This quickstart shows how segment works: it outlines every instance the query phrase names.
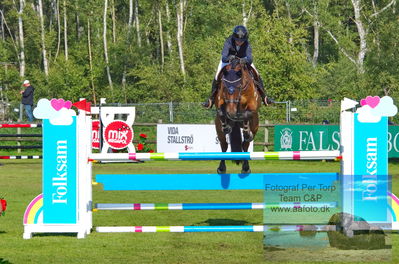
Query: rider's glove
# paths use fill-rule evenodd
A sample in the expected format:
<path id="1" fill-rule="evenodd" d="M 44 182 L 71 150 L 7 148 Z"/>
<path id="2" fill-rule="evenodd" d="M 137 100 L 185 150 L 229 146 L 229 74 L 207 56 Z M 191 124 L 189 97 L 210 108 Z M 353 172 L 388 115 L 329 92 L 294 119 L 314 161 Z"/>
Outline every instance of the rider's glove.
<path id="1" fill-rule="evenodd" d="M 241 58 L 240 59 L 240 64 L 247 64 L 248 62 L 247 58 L 245 57 Z"/>
<path id="2" fill-rule="evenodd" d="M 228 61 L 231 62 L 237 57 L 234 55 L 229 55 L 228 57 Z"/>

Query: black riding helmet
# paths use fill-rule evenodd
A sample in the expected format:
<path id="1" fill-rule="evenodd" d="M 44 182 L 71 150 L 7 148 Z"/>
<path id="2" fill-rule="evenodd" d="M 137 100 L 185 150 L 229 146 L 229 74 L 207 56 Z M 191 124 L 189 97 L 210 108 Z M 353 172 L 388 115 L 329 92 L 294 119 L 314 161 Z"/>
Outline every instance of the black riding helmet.
<path id="1" fill-rule="evenodd" d="M 234 40 L 245 41 L 248 39 L 248 32 L 245 26 L 239 25 L 233 29 L 233 36 Z"/>

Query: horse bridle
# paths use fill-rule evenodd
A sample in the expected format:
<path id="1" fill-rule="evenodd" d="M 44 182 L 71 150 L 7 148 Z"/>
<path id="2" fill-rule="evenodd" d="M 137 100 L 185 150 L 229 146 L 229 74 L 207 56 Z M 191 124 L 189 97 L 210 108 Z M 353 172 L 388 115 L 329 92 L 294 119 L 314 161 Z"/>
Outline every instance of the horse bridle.
<path id="1" fill-rule="evenodd" d="M 249 84 L 249 80 L 242 88 L 242 84 L 238 84 L 240 85 L 234 88 L 234 89 L 238 88 L 239 89 L 239 93 L 237 98 L 235 99 L 227 99 L 224 93 L 223 98 L 223 99 L 225 103 L 233 103 L 237 104 L 240 102 L 241 96 L 242 91 L 246 90 Z M 224 89 L 229 89 L 228 86 L 227 84 L 226 86 L 226 82 L 230 84 L 234 84 L 241 80 L 242 78 L 237 79 L 237 80 L 232 81 L 226 80 L 223 76 L 222 80 L 224 84 Z M 228 90 L 227 92 L 229 92 Z"/>

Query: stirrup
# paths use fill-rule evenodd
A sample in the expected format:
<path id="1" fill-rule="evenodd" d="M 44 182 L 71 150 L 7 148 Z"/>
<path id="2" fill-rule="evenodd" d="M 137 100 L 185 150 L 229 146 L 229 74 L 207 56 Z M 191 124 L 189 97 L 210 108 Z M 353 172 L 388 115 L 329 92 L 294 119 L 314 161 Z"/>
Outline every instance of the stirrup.
<path id="1" fill-rule="evenodd" d="M 262 103 L 266 106 L 268 106 L 269 102 L 268 98 L 266 95 L 263 99 L 262 97 Z"/>
<path id="2" fill-rule="evenodd" d="M 266 97 L 262 99 L 262 101 L 265 105 L 266 106 L 274 103 L 275 101 L 273 99 L 266 96 L 264 96 Z"/>
<path id="3" fill-rule="evenodd" d="M 207 101 L 202 103 L 202 106 L 207 109 L 211 109 L 214 103 L 213 102 L 209 97 Z"/>

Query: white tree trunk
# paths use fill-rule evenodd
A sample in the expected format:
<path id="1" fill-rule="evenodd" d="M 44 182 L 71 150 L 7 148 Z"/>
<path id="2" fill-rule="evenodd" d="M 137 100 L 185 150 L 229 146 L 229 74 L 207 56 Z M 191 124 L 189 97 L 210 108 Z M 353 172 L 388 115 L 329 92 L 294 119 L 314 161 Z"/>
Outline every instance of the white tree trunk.
<path id="1" fill-rule="evenodd" d="M 184 0 L 180 0 L 179 5 L 176 12 L 177 14 L 177 42 L 179 55 L 181 72 L 184 77 L 185 75 L 185 69 L 183 51 L 183 20 L 184 12 L 183 14 L 184 6 Z"/>
<path id="2" fill-rule="evenodd" d="M 59 0 L 57 0 L 56 8 L 57 26 L 57 47 L 56 54 L 54 60 L 56 60 L 58 56 L 60 48 L 61 42 L 61 26 L 60 15 L 59 4 Z"/>
<path id="3" fill-rule="evenodd" d="M 47 53 L 45 43 L 45 31 L 44 27 L 43 10 L 42 0 L 38 0 L 39 16 L 40 25 L 41 33 L 41 42 L 42 50 L 43 62 L 44 72 L 47 79 L 49 73 L 49 69 L 47 57 Z"/>
<path id="4" fill-rule="evenodd" d="M 113 90 L 113 85 L 111 76 L 110 72 L 109 63 L 108 53 L 107 40 L 107 14 L 108 4 L 108 0 L 105 0 L 104 2 L 104 6 L 103 25 L 103 39 L 104 51 L 104 55 L 106 66 L 107 75 L 109 84 L 111 91 Z"/>
<path id="5" fill-rule="evenodd" d="M 138 0 L 135 0 L 135 4 L 134 13 L 136 29 L 137 37 L 137 43 L 140 48 L 141 46 L 141 41 L 140 24 L 139 19 L 138 4 L 139 6 Z"/>
<path id="6" fill-rule="evenodd" d="M 64 49 L 65 59 L 67 62 L 68 58 L 68 41 L 67 24 L 67 11 L 66 0 L 64 0 L 63 4 L 64 8 Z"/>
<path id="7" fill-rule="evenodd" d="M 314 48 L 313 52 L 312 63 L 313 67 L 316 67 L 317 65 L 319 53 L 319 36 L 320 22 L 315 19 L 313 23 L 314 38 L 313 43 Z"/>
<path id="8" fill-rule="evenodd" d="M 112 0 L 112 29 L 113 43 L 116 43 L 116 22 L 115 5 L 115 0 Z"/>
<path id="9" fill-rule="evenodd" d="M 158 14 L 159 32 L 160 43 L 161 57 L 161 67 L 163 70 L 164 62 L 164 49 L 163 34 L 162 23 L 162 19 L 161 10 L 162 6 L 161 3 L 158 9 Z"/>
<path id="10" fill-rule="evenodd" d="M 91 41 L 91 34 L 90 19 L 88 19 L 87 26 L 87 36 L 88 50 L 89 60 L 90 76 L 90 80 L 92 91 L 93 101 L 96 106 L 96 98 L 94 82 L 93 77 L 93 64 L 92 60 Z"/>
<path id="11" fill-rule="evenodd" d="M 1 38 L 4 42 L 5 39 L 4 29 L 4 21 L 3 12 L 0 8 L 0 24 Z"/>
<path id="12" fill-rule="evenodd" d="M 249 20 L 251 16 L 252 8 L 253 3 L 252 0 L 250 0 L 250 5 L 248 13 L 246 10 L 246 0 L 243 0 L 242 7 L 243 24 L 243 26 L 247 27 L 248 20 Z"/>
<path id="13" fill-rule="evenodd" d="M 24 77 L 25 75 L 25 61 L 24 44 L 24 40 L 23 21 L 22 16 L 25 4 L 25 2 L 24 0 L 20 0 L 20 8 L 18 12 L 18 19 L 19 39 L 19 46 L 20 52 L 19 52 L 20 72 L 20 77 Z"/>
<path id="14" fill-rule="evenodd" d="M 359 50 L 357 58 L 357 65 L 359 73 L 364 73 L 364 60 L 367 50 L 367 39 L 366 41 L 367 35 L 367 31 L 364 26 L 361 20 L 361 13 L 360 15 L 361 9 L 361 5 L 360 0 L 351 0 L 352 2 L 353 7 L 355 16 L 355 20 L 354 21 L 357 27 L 358 32 L 359 36 Z"/>
<path id="15" fill-rule="evenodd" d="M 128 26 L 130 32 L 131 25 L 132 27 L 133 17 L 133 0 L 129 0 L 129 13 Z"/>
<path id="16" fill-rule="evenodd" d="M 168 54 L 170 55 L 172 52 L 172 40 L 171 35 L 169 29 L 167 32 L 167 40 Z M 170 14 L 168 0 L 166 0 L 165 6 L 166 10 L 167 23 L 169 26 L 170 22 Z"/>

